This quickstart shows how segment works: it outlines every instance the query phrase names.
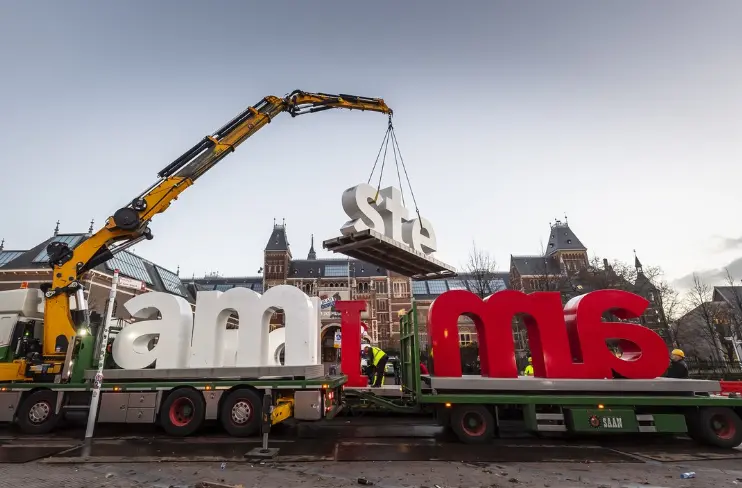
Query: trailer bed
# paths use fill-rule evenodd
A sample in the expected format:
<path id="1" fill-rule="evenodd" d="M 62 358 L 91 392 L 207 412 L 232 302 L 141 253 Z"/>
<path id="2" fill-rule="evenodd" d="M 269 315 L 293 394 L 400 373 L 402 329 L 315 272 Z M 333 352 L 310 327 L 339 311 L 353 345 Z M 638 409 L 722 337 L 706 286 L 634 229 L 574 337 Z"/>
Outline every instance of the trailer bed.
<path id="1" fill-rule="evenodd" d="M 104 381 L 181 381 L 185 380 L 202 381 L 213 381 L 217 379 L 221 381 L 282 379 L 291 380 L 322 378 L 325 374 L 323 365 L 310 365 L 306 366 L 286 366 L 199 368 L 167 369 L 142 369 L 138 370 L 108 369 L 103 372 Z M 84 377 L 88 380 L 93 380 L 98 372 L 93 370 L 86 370 Z"/>
<path id="2" fill-rule="evenodd" d="M 362 260 L 385 268 L 416 280 L 429 280 L 456 276 L 455 268 L 421 252 L 417 251 L 402 243 L 395 241 L 376 231 L 368 229 L 351 235 L 337 237 L 323 241 L 323 248 L 335 253 L 343 254 L 349 257 Z"/>
<path id="3" fill-rule="evenodd" d="M 556 379 L 529 377 L 524 376 L 517 378 L 491 378 L 479 376 L 445 377 L 439 377 L 428 375 L 422 375 L 423 384 L 437 391 L 445 391 L 449 392 L 466 391 L 481 393 L 515 392 L 530 393 L 578 392 L 589 393 L 710 393 L 718 393 L 722 390 L 720 381 L 709 380 L 657 378 L 649 380 L 623 379 Z"/>

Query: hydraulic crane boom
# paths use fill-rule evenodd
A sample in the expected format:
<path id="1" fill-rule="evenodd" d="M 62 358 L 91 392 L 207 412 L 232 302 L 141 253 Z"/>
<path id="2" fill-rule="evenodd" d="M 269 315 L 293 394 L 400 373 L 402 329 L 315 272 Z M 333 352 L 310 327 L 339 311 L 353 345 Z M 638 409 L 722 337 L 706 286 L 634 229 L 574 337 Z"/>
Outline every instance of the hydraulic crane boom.
<path id="1" fill-rule="evenodd" d="M 166 210 L 177 197 L 200 177 L 280 113 L 286 112 L 293 116 L 339 108 L 374 111 L 392 115 L 392 111 L 382 99 L 369 98 L 347 95 L 331 95 L 320 93 L 309 93 L 297 90 L 283 98 L 272 96 L 266 97 L 253 107 L 249 107 L 213 134 L 206 137 L 158 173 L 158 181 L 108 218 L 103 227 L 72 250 L 66 243 L 51 242 L 47 249 L 53 271 L 52 285 L 45 293 L 43 356 L 45 361 L 63 360 L 68 345 L 76 330 L 70 311 L 69 296 L 83 289 L 78 279 L 88 270 L 107 261 L 116 253 L 144 239 L 151 239 L 152 235 L 148 225 L 154 216 Z"/>

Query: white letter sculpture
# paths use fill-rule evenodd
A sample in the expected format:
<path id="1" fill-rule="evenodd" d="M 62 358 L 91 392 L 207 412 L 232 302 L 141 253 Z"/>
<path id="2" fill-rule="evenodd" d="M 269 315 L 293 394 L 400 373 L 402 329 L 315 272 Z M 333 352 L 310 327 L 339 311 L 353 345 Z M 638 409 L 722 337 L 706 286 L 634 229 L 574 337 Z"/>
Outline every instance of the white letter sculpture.
<path id="1" fill-rule="evenodd" d="M 237 367 L 253 367 L 273 365 L 275 351 L 270 349 L 269 330 L 270 318 L 275 311 L 282 310 L 286 318 L 286 333 L 285 366 L 303 366 L 320 364 L 318 351 L 319 317 L 319 305 L 298 288 L 290 285 L 279 285 L 269 289 L 263 296 L 246 288 L 233 288 L 224 293 L 217 291 L 199 292 L 197 297 L 196 314 L 191 352 L 190 367 L 221 367 L 226 364 L 233 364 Z M 239 319 L 236 348 L 225 346 L 227 320 L 234 311 Z M 232 356 L 225 358 L 225 353 Z"/>
<path id="2" fill-rule="evenodd" d="M 224 345 L 227 329 L 227 322 L 230 315 L 236 313 L 240 323 L 236 346 L 233 352 L 237 352 L 242 335 L 243 323 L 249 321 L 249 317 L 255 313 L 260 301 L 260 295 L 249 289 L 241 287 L 236 287 L 225 292 L 217 291 L 201 291 L 197 293 L 196 311 L 191 352 L 190 367 L 195 368 L 220 367 L 225 365 L 224 354 L 225 350 Z M 268 328 L 250 331 L 255 364 L 249 366 L 256 366 L 263 365 L 261 351 L 268 348 Z M 235 364 L 235 356 L 225 362 Z"/>
<path id="3" fill-rule="evenodd" d="M 421 218 L 403 222 L 402 232 L 405 242 L 418 252 L 422 252 L 428 254 L 435 252 L 437 248 L 436 236 L 431 223 L 426 218 Z"/>
<path id="4" fill-rule="evenodd" d="M 402 223 L 405 222 L 408 216 L 408 209 L 403 206 L 402 201 L 402 194 L 399 189 L 392 187 L 388 187 L 381 190 L 380 194 L 383 198 L 378 207 L 382 214 L 384 222 L 384 234 L 391 239 L 397 242 L 406 242 L 403 237 L 402 228 Z"/>
<path id="5" fill-rule="evenodd" d="M 282 366 L 280 359 L 280 354 L 284 349 L 285 343 L 286 327 L 279 327 L 269 333 L 269 340 L 268 361 L 267 366 Z M 235 367 L 238 344 L 238 329 L 226 329 L 224 336 L 224 360 L 221 367 Z"/>
<path id="6" fill-rule="evenodd" d="M 345 212 L 351 220 L 345 223 L 341 228 L 342 235 L 352 234 L 369 229 L 375 230 L 383 234 L 384 232 L 384 220 L 377 210 L 377 205 L 369 202 L 374 200 L 377 192 L 375 188 L 367 184 L 360 184 L 345 191 L 342 196 L 342 205 Z"/>
<path id="7" fill-rule="evenodd" d="M 238 329 L 228 329 L 224 331 L 223 340 L 223 349 L 224 353 L 222 367 L 234 367 L 236 358 L 238 343 Z"/>
<path id="8" fill-rule="evenodd" d="M 290 285 L 280 285 L 270 288 L 263 296 L 246 288 L 233 288 L 224 293 L 217 291 L 198 292 L 195 321 L 189 303 L 183 298 L 163 292 L 149 292 L 133 298 L 124 304 L 131 315 L 143 320 L 124 327 L 113 343 L 113 357 L 118 366 L 124 369 L 142 369 L 155 362 L 156 369 L 280 366 L 279 353 L 284 349 L 284 366 L 312 366 L 321 364 L 320 343 L 320 298 L 308 296 L 298 288 Z M 286 318 L 285 327 L 269 333 L 270 317 L 278 310 L 282 310 Z M 239 330 L 227 330 L 227 320 L 233 312 L 239 317 Z M 148 347 L 149 341 L 158 336 L 160 340 L 151 351 Z M 158 320 L 148 320 L 155 319 L 158 313 L 163 317 Z"/>
<path id="9" fill-rule="evenodd" d="M 345 212 L 351 219 L 342 226 L 340 230 L 342 235 L 351 235 L 369 229 L 373 230 L 399 243 L 404 243 L 416 251 L 428 254 L 435 252 L 437 248 L 436 235 L 430 222 L 423 218 L 407 219 L 409 211 L 402 203 L 402 194 L 400 190 L 391 186 L 380 190 L 377 201 L 373 202 L 377 192 L 375 188 L 367 184 L 360 184 L 345 191 L 342 196 L 342 205 Z"/>
<path id="10" fill-rule="evenodd" d="M 133 323 L 124 327 L 113 342 L 112 353 L 115 364 L 124 369 L 140 369 L 145 368 L 155 362 L 155 369 L 187 368 L 193 322 L 191 306 L 184 298 L 166 293 L 151 292 L 136 296 L 123 305 L 131 316 L 151 315 L 152 309 L 157 309 L 163 318 L 156 320 L 146 320 Z M 158 344 L 151 350 L 147 349 L 149 342 L 159 335 Z"/>
<path id="11" fill-rule="evenodd" d="M 280 357 L 281 351 L 284 351 L 285 345 L 286 331 L 285 327 L 282 327 L 270 332 L 269 337 L 269 364 L 275 366 L 281 366 Z"/>
<path id="12" fill-rule="evenodd" d="M 300 366 L 320 364 L 320 359 L 317 355 L 317 346 L 320 327 L 318 322 L 319 314 L 318 309 L 309 297 L 297 287 L 290 285 L 279 285 L 271 288 L 261 296 L 254 292 L 255 297 L 251 305 L 255 310 L 246 319 L 240 318 L 239 344 L 236 362 L 237 367 L 266 365 L 270 363 L 268 334 L 270 318 L 274 312 L 280 309 L 284 312 L 287 327 L 284 366 Z M 258 350 L 253 338 L 257 330 L 265 331 L 265 346 Z M 260 356 L 260 362 L 256 364 L 256 356 Z"/>

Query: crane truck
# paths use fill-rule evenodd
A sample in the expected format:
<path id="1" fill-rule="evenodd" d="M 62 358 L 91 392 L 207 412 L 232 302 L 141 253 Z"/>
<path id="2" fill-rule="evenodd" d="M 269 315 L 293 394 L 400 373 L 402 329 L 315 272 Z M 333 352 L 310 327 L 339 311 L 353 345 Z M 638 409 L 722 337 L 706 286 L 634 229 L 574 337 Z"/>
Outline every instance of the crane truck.
<path id="1" fill-rule="evenodd" d="M 233 436 L 251 436 L 261 429 L 261 420 L 274 424 L 292 416 L 300 420 L 333 419 L 343 408 L 378 408 L 396 413 L 431 413 L 440 424 L 451 428 L 463 443 L 483 443 L 498 434 L 501 421 L 512 417 L 523 421 L 526 430 L 541 435 L 556 433 L 606 434 L 619 433 L 650 433 L 687 434 L 699 442 L 729 449 L 742 443 L 742 400 L 717 381 L 652 379 L 648 380 L 599 379 L 585 380 L 538 378 L 443 377 L 420 373 L 420 344 L 417 311 L 414 302 L 410 310 L 400 315 L 401 385 L 373 388 L 347 386 L 347 374 L 327 375 L 313 367 L 221 368 L 220 372 L 193 368 L 177 370 L 105 370 L 97 422 L 124 423 L 158 423 L 169 435 L 186 436 L 197 432 L 206 420 L 216 420 Z M 0 292 L 0 422 L 16 422 L 25 433 L 41 434 L 52 431 L 67 411 L 89 411 L 93 386 L 96 381 L 94 339 L 86 323 L 75 324 L 70 309 L 85 307 L 81 275 L 135 243 L 153 237 L 148 225 L 154 216 L 166 210 L 182 191 L 278 114 L 286 111 L 293 116 L 335 108 L 358 109 L 393 114 L 383 100 L 343 95 L 314 94 L 297 91 L 284 98 L 267 97 L 194 146 L 158 174 L 159 180 L 108 219 L 104 227 L 72 249 L 64 243 L 51 242 L 47 249 L 53 271 L 52 283 L 40 290 L 28 289 Z"/>
<path id="2" fill-rule="evenodd" d="M 307 92 L 297 90 L 284 97 L 268 96 L 243 111 L 215 132 L 205 137 L 158 173 L 156 181 L 107 219 L 103 227 L 73 247 L 63 242 L 51 242 L 46 249 L 52 271 L 52 281 L 39 289 L 26 289 L 0 292 L 0 422 L 15 420 L 24 432 L 43 433 L 51 431 L 66 411 L 90 409 L 91 386 L 94 381 L 94 341 L 87 321 L 73 321 L 71 307 L 74 302 L 81 311 L 86 307 L 82 275 L 138 242 L 154 238 L 149 225 L 156 215 L 165 211 L 178 196 L 246 140 L 283 112 L 293 117 L 333 109 L 344 109 L 376 112 L 388 115 L 391 124 L 392 111 L 383 99 Z M 237 369 L 229 372 L 228 378 L 217 378 L 196 370 L 172 371 L 168 378 L 146 376 L 157 370 L 148 370 L 140 377 L 103 387 L 98 421 L 131 423 L 160 422 L 166 431 L 174 435 L 187 435 L 195 432 L 204 420 L 219 419 L 227 431 L 238 436 L 254 434 L 259 428 L 264 399 L 257 393 L 266 391 L 271 393 L 271 422 L 276 423 L 292 415 L 309 418 L 332 416 L 340 408 L 336 392 L 343 382 L 344 376 L 326 377 L 322 371 L 304 369 L 290 372 L 290 367 L 274 371 L 269 368 Z"/>

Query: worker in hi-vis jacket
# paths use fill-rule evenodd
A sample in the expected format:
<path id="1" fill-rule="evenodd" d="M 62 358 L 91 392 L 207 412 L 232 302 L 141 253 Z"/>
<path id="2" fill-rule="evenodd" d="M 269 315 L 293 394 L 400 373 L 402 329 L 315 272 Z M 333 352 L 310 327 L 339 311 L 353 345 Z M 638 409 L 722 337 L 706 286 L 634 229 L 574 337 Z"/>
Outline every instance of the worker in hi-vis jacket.
<path id="1" fill-rule="evenodd" d="M 525 368 L 523 372 L 524 377 L 525 376 L 534 376 L 534 369 L 532 363 L 532 357 L 528 356 L 528 364 Z"/>
<path id="2" fill-rule="evenodd" d="M 365 354 L 369 362 L 374 368 L 374 380 L 371 386 L 376 387 L 380 387 L 382 386 L 385 373 L 385 367 L 388 360 L 388 356 L 384 351 L 377 347 L 366 345 L 364 349 Z"/>

